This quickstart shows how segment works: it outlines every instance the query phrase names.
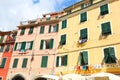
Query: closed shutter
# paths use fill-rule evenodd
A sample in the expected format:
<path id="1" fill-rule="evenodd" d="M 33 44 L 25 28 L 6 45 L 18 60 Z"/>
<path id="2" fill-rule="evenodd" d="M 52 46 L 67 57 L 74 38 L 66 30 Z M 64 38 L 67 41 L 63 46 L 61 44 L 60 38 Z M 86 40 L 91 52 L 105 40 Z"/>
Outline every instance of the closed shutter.
<path id="1" fill-rule="evenodd" d="M 16 51 L 18 43 L 16 43 L 14 49 L 14 51 Z"/>
<path id="2" fill-rule="evenodd" d="M 18 63 L 18 59 L 14 59 L 13 66 L 11 67 L 16 68 Z"/>
<path id="3" fill-rule="evenodd" d="M 44 44 L 44 40 L 41 40 L 40 45 L 40 49 L 43 49 Z"/>
<path id="4" fill-rule="evenodd" d="M 49 56 L 42 56 L 42 60 L 41 67 L 47 67 L 48 57 Z"/>
<path id="5" fill-rule="evenodd" d="M 88 53 L 89 52 L 85 51 L 83 53 L 84 65 L 88 65 Z"/>
<path id="6" fill-rule="evenodd" d="M 62 21 L 62 29 L 66 28 L 67 26 L 67 20 L 63 20 L 65 21 Z"/>
<path id="7" fill-rule="evenodd" d="M 64 66 L 67 66 L 68 56 L 66 54 L 64 57 Z"/>
<path id="8" fill-rule="evenodd" d="M 4 58 L 3 57 L 2 62 L 0 66 L 0 68 L 4 68 L 6 63 L 6 60 L 8 59 Z"/>
<path id="9" fill-rule="evenodd" d="M 47 32 L 51 33 L 51 25 L 49 25 L 49 31 Z"/>
<path id="10" fill-rule="evenodd" d="M 56 63 L 56 67 L 60 66 L 59 65 L 59 56 L 57 56 Z"/>
<path id="11" fill-rule="evenodd" d="M 25 28 L 22 29 L 20 34 L 23 35 L 25 32 Z"/>
<path id="12" fill-rule="evenodd" d="M 33 33 L 34 27 L 30 27 L 29 34 Z"/>
<path id="13" fill-rule="evenodd" d="M 87 21 L 87 12 L 85 12 L 81 14 L 81 22 Z"/>
<path id="14" fill-rule="evenodd" d="M 116 63 L 116 59 L 117 59 L 115 56 L 115 52 L 113 47 L 110 47 L 109 50 L 110 55 L 111 59 L 111 63 Z"/>
<path id="15" fill-rule="evenodd" d="M 104 51 L 104 59 L 105 63 L 109 63 L 109 58 L 108 60 L 109 56 L 109 48 L 105 48 Z"/>
<path id="16" fill-rule="evenodd" d="M 109 12 L 108 8 L 108 4 L 104 4 L 106 5 L 100 6 L 100 14 L 103 15 L 107 14 Z"/>
<path id="17" fill-rule="evenodd" d="M 87 39 L 87 28 L 80 30 L 80 39 Z"/>
<path id="18" fill-rule="evenodd" d="M 22 68 L 26 68 L 28 59 L 26 58 L 24 58 L 22 64 Z"/>
<path id="19" fill-rule="evenodd" d="M 4 38 L 4 36 L 1 36 L 0 43 L 2 43 Z"/>
<path id="20" fill-rule="evenodd" d="M 106 22 L 106 23 L 101 24 L 102 28 L 102 35 L 109 34 L 111 34 L 111 29 L 110 22 Z"/>
<path id="21" fill-rule="evenodd" d="M 30 42 L 30 46 L 29 50 L 32 50 L 33 45 L 33 41 Z"/>
<path id="22" fill-rule="evenodd" d="M 43 34 L 44 32 L 44 26 L 41 26 L 40 30 L 40 34 Z"/>
<path id="23" fill-rule="evenodd" d="M 54 44 L 54 39 L 51 39 L 50 42 L 50 49 L 52 49 Z"/>
<path id="24" fill-rule="evenodd" d="M 26 42 L 22 42 L 21 49 L 21 50 L 25 50 Z"/>
<path id="25" fill-rule="evenodd" d="M 62 45 L 66 44 L 66 35 L 62 35 L 61 38 L 60 45 Z"/>
<path id="26" fill-rule="evenodd" d="M 4 46 L 1 46 L 0 51 L 1 52 L 3 52 L 4 48 Z"/>

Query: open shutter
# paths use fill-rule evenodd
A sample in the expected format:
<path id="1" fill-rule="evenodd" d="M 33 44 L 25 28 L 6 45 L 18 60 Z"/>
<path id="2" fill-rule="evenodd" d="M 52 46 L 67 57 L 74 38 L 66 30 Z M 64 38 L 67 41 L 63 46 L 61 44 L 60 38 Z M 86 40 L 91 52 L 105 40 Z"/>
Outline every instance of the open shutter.
<path id="1" fill-rule="evenodd" d="M 60 66 L 59 65 L 59 56 L 57 56 L 56 63 L 56 67 Z"/>
<path id="2" fill-rule="evenodd" d="M 0 66 L 0 68 L 4 68 L 6 63 L 6 60 L 8 59 L 4 58 L 3 57 L 2 62 Z"/>
<path id="3" fill-rule="evenodd" d="M 64 57 L 64 66 L 67 66 L 68 56 L 66 54 Z"/>
<path id="4" fill-rule="evenodd" d="M 33 33 L 34 27 L 30 27 L 29 34 Z"/>
<path id="5" fill-rule="evenodd" d="M 83 53 L 84 65 L 88 65 L 88 53 L 89 52 L 85 51 Z"/>
<path id="6" fill-rule="evenodd" d="M 25 50 L 26 42 L 22 42 L 21 49 L 21 50 Z"/>
<path id="7" fill-rule="evenodd" d="M 48 56 L 42 56 L 42 60 L 41 67 L 47 67 Z"/>
<path id="8" fill-rule="evenodd" d="M 44 40 L 41 40 L 40 45 L 40 49 L 43 49 L 44 44 Z"/>
<path id="9" fill-rule="evenodd" d="M 51 25 L 49 25 L 49 31 L 48 31 L 50 34 L 51 30 Z"/>
<path id="10" fill-rule="evenodd" d="M 56 27 L 56 32 L 58 32 L 59 26 L 59 24 L 57 24 Z"/>
<path id="11" fill-rule="evenodd" d="M 30 42 L 30 46 L 29 50 L 32 50 L 33 45 L 33 41 Z"/>
<path id="12" fill-rule="evenodd" d="M 105 48 L 104 51 L 104 59 L 105 63 L 109 63 L 109 59 L 108 61 L 109 55 L 109 48 Z"/>
<path id="13" fill-rule="evenodd" d="M 26 68 L 28 59 L 26 58 L 23 59 L 22 68 Z"/>
<path id="14" fill-rule="evenodd" d="M 111 59 L 111 63 L 116 63 L 116 59 L 117 59 L 115 56 L 115 52 L 113 47 L 110 47 L 109 50 L 110 56 L 112 60 Z"/>
<path id="15" fill-rule="evenodd" d="M 14 59 L 13 66 L 11 67 L 16 68 L 18 63 L 18 59 Z"/>
<path id="16" fill-rule="evenodd" d="M 1 46 L 0 51 L 1 52 L 3 52 L 4 48 L 4 46 Z"/>
<path id="17" fill-rule="evenodd" d="M 44 26 L 41 26 L 40 29 L 40 34 L 43 34 L 44 32 Z"/>
<path id="18" fill-rule="evenodd" d="M 16 43 L 14 49 L 14 51 L 16 51 L 18 43 Z"/>
<path id="19" fill-rule="evenodd" d="M 50 42 L 50 49 L 52 49 L 54 44 L 54 39 L 51 39 Z"/>

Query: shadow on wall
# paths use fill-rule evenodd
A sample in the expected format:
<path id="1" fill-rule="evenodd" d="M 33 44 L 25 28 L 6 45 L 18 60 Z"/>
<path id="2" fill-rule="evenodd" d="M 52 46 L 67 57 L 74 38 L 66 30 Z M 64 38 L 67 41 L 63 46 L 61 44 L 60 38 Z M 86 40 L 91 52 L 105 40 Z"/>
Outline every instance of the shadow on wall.
<path id="1" fill-rule="evenodd" d="M 21 75 L 17 75 L 13 77 L 12 80 L 25 80 Z"/>

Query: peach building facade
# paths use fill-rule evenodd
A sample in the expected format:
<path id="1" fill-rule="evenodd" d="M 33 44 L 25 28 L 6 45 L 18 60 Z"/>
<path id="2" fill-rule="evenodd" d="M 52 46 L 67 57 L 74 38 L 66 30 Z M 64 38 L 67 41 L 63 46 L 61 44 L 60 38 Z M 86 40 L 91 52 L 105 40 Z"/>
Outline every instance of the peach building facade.
<path id="1" fill-rule="evenodd" d="M 58 32 L 59 26 L 58 21 L 59 23 L 59 18 L 63 12 L 54 12 L 56 13 L 44 14 L 42 19 L 38 19 L 30 21 L 24 22 L 25 23 L 21 22 L 21 23 L 18 27 L 18 33 L 17 35 L 15 44 L 13 53 L 12 58 L 10 65 L 10 67 L 7 79 L 12 80 L 19 80 L 17 79 L 24 80 L 37 80 L 41 79 L 45 80 L 47 79 L 39 78 L 45 75 L 54 75 L 55 64 L 56 64 L 55 60 L 57 52 L 58 45 L 59 43 L 57 39 L 58 39 Z"/>

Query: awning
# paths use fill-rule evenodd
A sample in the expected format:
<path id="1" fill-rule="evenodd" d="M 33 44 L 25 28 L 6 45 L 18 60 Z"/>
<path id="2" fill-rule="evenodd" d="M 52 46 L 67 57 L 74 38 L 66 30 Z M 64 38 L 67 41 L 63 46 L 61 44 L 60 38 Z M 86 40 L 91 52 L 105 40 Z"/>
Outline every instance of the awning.
<path id="1" fill-rule="evenodd" d="M 60 80 L 59 79 L 57 76 L 53 75 L 44 75 L 40 77 L 50 79 L 56 80 Z"/>

